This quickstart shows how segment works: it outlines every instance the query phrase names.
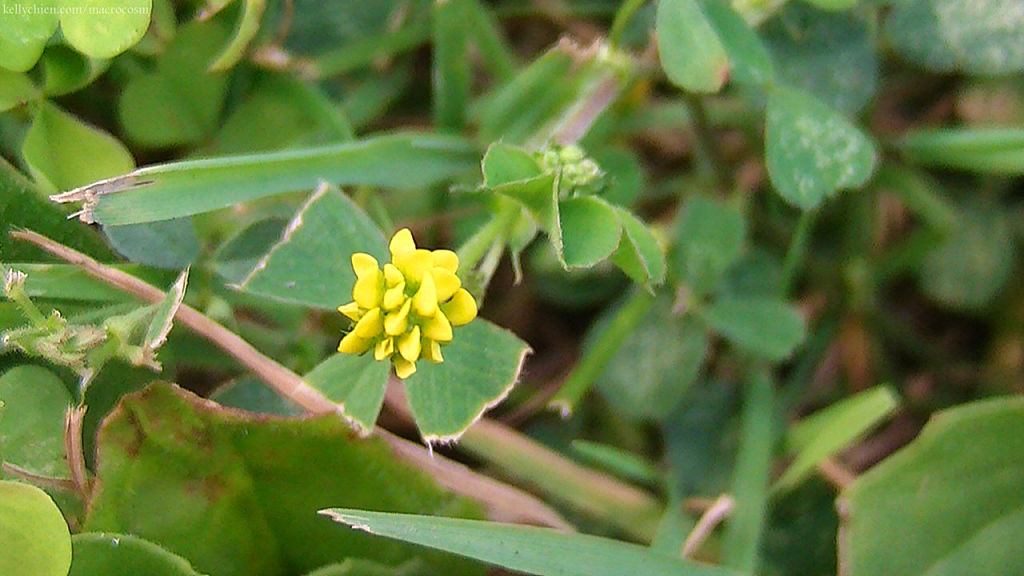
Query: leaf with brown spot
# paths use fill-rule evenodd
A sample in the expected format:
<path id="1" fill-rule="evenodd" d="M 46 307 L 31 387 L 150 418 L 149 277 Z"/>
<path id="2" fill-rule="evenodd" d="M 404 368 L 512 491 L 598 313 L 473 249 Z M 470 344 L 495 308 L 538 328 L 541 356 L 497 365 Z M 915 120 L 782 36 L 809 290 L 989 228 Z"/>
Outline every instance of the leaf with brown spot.
<path id="1" fill-rule="evenodd" d="M 335 528 L 315 511 L 337 505 L 463 517 L 481 517 L 479 506 L 441 489 L 428 475 L 396 459 L 383 440 L 357 438 L 344 421 L 333 415 L 302 419 L 262 416 L 223 407 L 168 384 L 159 383 L 124 399 L 102 426 L 98 442 L 97 483 L 85 525 L 85 530 L 130 533 L 143 537 L 190 561 L 198 571 L 215 576 L 274 576 L 285 573 L 301 573 L 353 556 L 393 565 L 418 557 L 439 573 L 478 574 L 481 570 L 464 560 Z"/>

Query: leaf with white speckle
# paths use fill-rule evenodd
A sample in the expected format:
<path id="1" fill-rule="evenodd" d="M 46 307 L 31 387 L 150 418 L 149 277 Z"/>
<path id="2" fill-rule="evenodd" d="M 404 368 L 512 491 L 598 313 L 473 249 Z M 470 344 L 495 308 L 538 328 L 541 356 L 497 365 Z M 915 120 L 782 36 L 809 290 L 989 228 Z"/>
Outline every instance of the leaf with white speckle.
<path id="1" fill-rule="evenodd" d="M 779 194 L 790 203 L 805 210 L 814 209 L 823 201 L 841 189 L 860 188 L 870 178 L 876 163 L 876 152 L 873 142 L 847 119 L 806 92 L 790 88 L 778 88 L 769 96 L 766 115 L 766 152 L 769 177 Z"/>
<path id="2" fill-rule="evenodd" d="M 928 69 L 944 72 L 961 71 L 970 74 L 993 75 L 1014 73 L 1024 69 L 1024 3 L 1019 0 L 921 0 L 913 2 L 898 2 L 886 23 L 888 35 L 899 52 L 907 59 Z"/>

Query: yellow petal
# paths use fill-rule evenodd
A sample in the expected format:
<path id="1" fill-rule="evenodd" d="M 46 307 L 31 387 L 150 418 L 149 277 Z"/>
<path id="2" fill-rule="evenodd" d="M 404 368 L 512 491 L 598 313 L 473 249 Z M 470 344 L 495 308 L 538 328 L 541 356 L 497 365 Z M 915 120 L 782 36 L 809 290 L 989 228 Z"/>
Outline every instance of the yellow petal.
<path id="1" fill-rule="evenodd" d="M 414 362 L 419 358 L 421 349 L 420 336 L 420 330 L 417 325 L 408 333 L 398 339 L 398 349 L 401 356 L 410 362 Z"/>
<path id="2" fill-rule="evenodd" d="M 441 342 L 449 342 L 453 339 L 452 327 L 447 318 L 444 314 L 439 312 L 433 317 L 426 320 L 422 326 L 422 332 L 425 337 Z"/>
<path id="3" fill-rule="evenodd" d="M 351 260 L 352 267 L 358 278 L 362 278 L 380 271 L 377 260 L 370 255 L 365 253 L 352 253 Z"/>
<path id="4" fill-rule="evenodd" d="M 353 287 L 353 300 L 362 308 L 368 309 L 376 307 L 380 305 L 383 295 L 383 289 L 382 274 L 379 269 L 373 274 L 368 274 L 357 279 Z"/>
<path id="5" fill-rule="evenodd" d="M 424 276 L 421 284 L 413 299 L 413 304 L 415 312 L 421 317 L 427 318 L 432 317 L 437 313 L 438 298 L 432 274 L 428 274 Z"/>
<path id="6" fill-rule="evenodd" d="M 391 357 L 394 351 L 394 340 L 391 338 L 385 338 L 378 342 L 374 350 L 374 356 L 376 360 L 380 361 Z"/>
<path id="7" fill-rule="evenodd" d="M 407 378 L 416 372 L 415 364 L 406 360 L 400 356 L 394 356 L 393 359 L 396 375 L 401 379 Z"/>
<path id="8" fill-rule="evenodd" d="M 451 298 L 461 287 L 461 282 L 457 276 L 452 272 L 444 268 L 436 267 L 431 270 L 430 274 L 433 278 L 436 290 L 437 301 L 443 302 Z"/>
<path id="9" fill-rule="evenodd" d="M 406 299 L 405 291 L 405 283 L 403 281 L 385 291 L 383 299 L 383 309 L 390 311 L 399 308 Z"/>
<path id="10" fill-rule="evenodd" d="M 418 249 L 413 251 L 399 254 L 393 258 L 394 263 L 404 276 L 406 281 L 414 284 L 420 282 L 424 276 L 433 266 L 433 259 L 430 250 Z"/>
<path id="11" fill-rule="evenodd" d="M 354 332 L 350 332 L 343 337 L 339 344 L 338 349 L 339 352 L 349 354 L 360 354 L 369 349 L 371 342 L 367 340 L 358 337 Z"/>
<path id="12" fill-rule="evenodd" d="M 443 358 L 440 345 L 437 341 L 431 340 L 428 338 L 423 338 L 421 341 L 421 357 L 429 360 L 435 363 L 439 363 L 443 362 Z"/>
<path id="13" fill-rule="evenodd" d="M 453 273 L 457 272 L 459 263 L 457 255 L 453 251 L 441 249 L 443 250 L 434 250 L 432 253 L 434 266 L 443 268 Z"/>
<path id="14" fill-rule="evenodd" d="M 396 336 L 405 332 L 408 326 L 408 317 L 412 301 L 406 299 L 405 302 L 399 310 L 386 315 L 384 322 L 384 328 L 387 334 L 392 336 Z"/>
<path id="15" fill-rule="evenodd" d="M 404 281 L 404 277 L 397 267 L 393 263 L 388 263 L 383 266 L 383 271 L 385 278 L 386 286 L 390 288 Z"/>
<path id="16" fill-rule="evenodd" d="M 471 294 L 464 289 L 459 289 L 453 296 L 451 300 L 441 305 L 441 310 L 448 318 L 453 326 L 460 326 L 466 324 L 473 320 L 477 315 L 478 309 L 475 301 Z"/>
<path id="17" fill-rule="evenodd" d="M 415 243 L 411 231 L 407 228 L 403 228 L 395 233 L 389 244 L 389 249 L 392 255 L 392 261 L 398 255 L 416 250 Z"/>
<path id="18" fill-rule="evenodd" d="M 356 302 L 351 302 L 349 303 L 338 307 L 338 311 L 347 317 L 354 321 L 358 321 L 360 317 L 359 307 Z"/>
<path id="19" fill-rule="evenodd" d="M 366 313 L 356 324 L 352 331 L 356 335 L 361 338 L 368 339 L 373 339 L 382 333 L 384 327 L 383 320 L 380 308 L 373 308 Z"/>

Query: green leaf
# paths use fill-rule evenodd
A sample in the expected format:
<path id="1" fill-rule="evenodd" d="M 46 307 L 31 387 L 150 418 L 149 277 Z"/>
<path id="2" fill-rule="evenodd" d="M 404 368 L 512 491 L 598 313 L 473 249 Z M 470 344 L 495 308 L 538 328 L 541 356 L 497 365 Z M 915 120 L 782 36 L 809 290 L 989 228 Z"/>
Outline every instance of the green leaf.
<path id="1" fill-rule="evenodd" d="M 4 550 L 0 558 L 0 572 L 6 576 L 66 576 L 72 560 L 71 536 L 63 515 L 51 498 L 43 491 L 30 485 L 7 481 L 0 481 L 0 549 Z"/>
<path id="2" fill-rule="evenodd" d="M 135 167 L 133 158 L 125 146 L 111 135 L 99 129 L 88 125 L 50 103 L 45 102 L 40 105 L 22 146 L 22 154 L 32 176 L 41 186 L 54 190 L 68 189 L 130 171 Z"/>
<path id="3" fill-rule="evenodd" d="M 908 160 L 925 165 L 987 173 L 1014 175 L 1024 174 L 1024 128 L 943 128 L 939 129 L 922 129 L 909 132 L 900 143 L 900 149 Z"/>
<path id="4" fill-rule="evenodd" d="M 581 196 L 560 201 L 559 207 L 563 246 L 562 260 L 567 268 L 583 268 L 590 267 L 607 258 L 618 248 L 622 234 L 615 208 L 599 198 L 591 196 Z"/>
<path id="5" fill-rule="evenodd" d="M 538 226 L 546 232 L 556 255 L 561 255 L 563 251 L 562 235 L 558 197 L 558 174 L 548 173 L 525 180 L 519 180 L 496 186 L 490 189 L 495 193 L 512 199 L 520 203 L 536 221 Z"/>
<path id="6" fill-rule="evenodd" d="M 719 286 L 718 293 L 720 297 L 779 297 L 784 295 L 783 278 L 783 265 L 779 258 L 764 249 L 755 247 L 750 250 L 733 265 L 726 274 Z"/>
<path id="7" fill-rule="evenodd" d="M 636 326 L 625 335 L 625 340 L 612 356 L 596 380 L 598 387 L 611 406 L 631 417 L 649 420 L 662 420 L 680 405 L 686 391 L 698 376 L 707 352 L 707 336 L 704 328 L 699 323 L 673 315 L 669 298 L 658 298 Z M 588 337 L 588 346 L 609 325 L 602 321 Z"/>
<path id="8" fill-rule="evenodd" d="M 405 380 L 405 389 L 409 404 L 422 438 L 429 443 L 456 441 L 487 410 L 503 400 L 517 381 L 524 359 L 530 348 L 513 334 L 482 319 L 477 319 L 463 327 L 455 328 L 453 341 L 441 349 L 445 360 L 439 364 L 421 361 L 417 364 L 417 372 Z"/>
<path id="9" fill-rule="evenodd" d="M 886 22 L 886 31 L 900 54 L 912 62 L 928 69 L 940 72 L 960 71 L 968 74 L 989 75 L 1010 74 L 1024 69 L 1024 16 L 1015 0 L 963 1 L 959 0 L 922 0 L 896 3 Z"/>
<path id="10" fill-rule="evenodd" d="M 840 534 L 841 572 L 866 576 L 952 576 L 973 576 L 1020 573 L 1024 568 L 1024 543 L 1019 536 L 1024 520 L 1024 468 L 1020 464 L 1024 434 L 1024 397 L 1002 397 L 969 404 L 937 413 L 914 441 L 861 476 L 842 495 L 839 505 L 845 525 Z M 892 535 L 899 535 L 899 547 L 894 549 Z"/>
<path id="11" fill-rule="evenodd" d="M 764 371 L 746 376 L 740 440 L 730 492 L 734 502 L 726 527 L 722 545 L 723 565 L 748 574 L 758 574 L 760 550 L 767 517 L 768 487 L 774 446 L 776 438 L 774 384 L 770 375 Z"/>
<path id="12" fill-rule="evenodd" d="M 707 93 L 717 92 L 727 80 L 729 71 L 729 59 L 726 50 L 697 0 L 663 0 L 658 2 L 656 20 L 656 31 L 659 59 L 670 81 L 679 87 L 690 92 Z"/>
<path id="13" fill-rule="evenodd" d="M 429 475 L 397 459 L 383 439 L 358 439 L 348 425 L 334 413 L 303 419 L 284 419 L 227 410 L 175 387 L 159 383 L 125 398 L 107 419 L 99 435 L 96 486 L 84 527 L 86 531 L 131 532 L 189 560 L 198 572 L 219 576 L 277 576 L 284 573 L 301 573 L 354 556 L 391 564 L 419 556 L 435 573 L 481 574 L 476 568 L 452 557 L 423 553 L 410 547 L 376 541 L 367 536 L 340 532 L 316 516 L 316 511 L 331 502 L 352 506 L 375 506 L 412 513 L 479 516 L 478 506 L 441 490 Z"/>
<path id="14" fill-rule="evenodd" d="M 304 376 L 304 380 L 340 406 L 344 415 L 364 435 L 371 432 L 375 424 L 382 405 L 390 371 L 390 362 L 374 360 L 373 354 L 354 355 L 338 353 L 331 356 Z"/>
<path id="15" fill-rule="evenodd" d="M 920 276 L 923 290 L 934 299 L 951 307 L 969 310 L 980 310 L 1000 292 L 1009 280 L 1016 261 L 1012 230 L 1005 213 L 997 206 L 974 204 L 961 209 L 956 225 L 945 239 L 927 255 L 920 269 Z"/>
<path id="16" fill-rule="evenodd" d="M 864 185 L 870 177 L 876 164 L 876 153 L 873 143 L 843 116 L 803 91 L 780 87 L 769 95 L 766 114 L 766 159 L 769 176 L 777 192 L 789 203 L 805 210 L 813 209 L 841 189 L 858 188 Z"/>
<path id="17" fill-rule="evenodd" d="M 893 413 L 899 405 L 899 398 L 890 387 L 876 387 L 840 401 L 803 419 L 788 430 L 786 438 L 789 450 L 797 456 L 774 486 L 775 490 L 789 490 L 805 479 L 818 463 L 842 450 L 859 439 Z"/>
<path id="18" fill-rule="evenodd" d="M 63 0 L 62 3 L 72 7 L 80 7 L 84 10 L 62 10 L 59 16 L 63 37 L 78 51 L 92 58 L 111 58 L 123 52 L 137 43 L 142 38 L 149 26 L 153 0 Z"/>
<path id="19" fill-rule="evenodd" d="M 231 41 L 222 51 L 218 57 L 210 64 L 209 71 L 214 72 L 220 72 L 229 69 L 237 64 L 243 57 L 247 48 L 259 31 L 260 24 L 266 5 L 266 0 L 245 0 L 243 4 L 242 13 Z"/>
<path id="20" fill-rule="evenodd" d="M 192 264 L 199 257 L 200 245 L 192 220 L 188 218 L 175 219 L 139 224 L 103 227 L 103 231 L 113 248 L 128 260 L 153 267 L 180 270 Z"/>
<path id="21" fill-rule="evenodd" d="M 818 10 L 802 2 L 789 2 L 776 17 L 765 23 L 762 29 L 776 62 L 779 80 L 814 95 L 834 108 L 851 115 L 864 108 L 876 94 L 879 84 L 879 64 L 875 52 L 875 41 L 868 21 L 854 11 L 834 13 Z"/>
<path id="22" fill-rule="evenodd" d="M 143 342 L 144 349 L 151 354 L 163 345 L 173 325 L 174 318 L 183 301 L 190 271 L 186 269 L 178 277 L 162 301 L 155 306 L 154 315 L 147 329 Z"/>
<path id="23" fill-rule="evenodd" d="M 354 140 L 352 126 L 340 107 L 332 101 L 316 86 L 285 75 L 264 73 L 256 81 L 244 100 L 234 107 L 209 146 L 204 149 L 204 154 L 234 154 L 275 151 L 321 143 L 333 143 Z"/>
<path id="24" fill-rule="evenodd" d="M 18 241 L 9 236 L 9 230 L 18 227 L 34 230 L 68 246 L 92 256 L 104 259 L 111 258 L 112 252 L 97 231 L 84 224 L 68 222 L 66 211 L 48 201 L 44 193 L 4 159 L 0 157 L 0 254 L 5 261 L 50 261 L 54 258 L 28 242 Z"/>
<path id="25" fill-rule="evenodd" d="M 424 187 L 452 177 L 473 167 L 479 157 L 473 143 L 461 138 L 432 135 L 392 134 L 367 138 L 356 142 L 299 150 L 178 162 L 143 168 L 124 176 L 101 182 L 55 197 L 58 202 L 86 202 L 88 210 L 82 216 L 107 225 L 130 224 L 170 219 L 205 212 L 280 193 L 312 188 L 324 180 L 339 185 L 365 185 L 404 188 Z"/>
<path id="26" fill-rule="evenodd" d="M 65 385 L 55 374 L 44 368 L 32 365 L 22 365 L 7 370 L 0 378 L 0 399 L 5 405 L 4 417 L 0 422 L 0 443 L 5 461 L 36 474 L 53 477 L 67 477 L 69 473 L 65 460 L 64 439 L 64 422 L 65 414 L 72 400 Z"/>
<path id="27" fill-rule="evenodd" d="M 280 238 L 250 270 L 238 286 L 242 290 L 286 301 L 324 309 L 335 309 L 348 301 L 355 278 L 351 263 L 351 254 L 358 252 L 368 253 L 383 262 L 386 257 L 386 242 L 382 233 L 364 212 L 335 187 L 321 186 L 303 205 L 286 228 Z"/>
<path id="28" fill-rule="evenodd" d="M 763 85 L 772 81 L 774 74 L 772 59 L 767 49 L 755 31 L 741 15 L 737 13 L 729 3 L 717 0 L 699 0 L 699 4 L 720 41 L 729 59 L 731 78 L 740 83 Z"/>
<path id="29" fill-rule="evenodd" d="M 303 409 L 289 400 L 279 395 L 264 382 L 252 376 L 243 376 L 219 387 L 210 394 L 209 399 L 223 406 L 261 414 L 296 417 L 304 415 Z"/>
<path id="30" fill-rule="evenodd" d="M 743 254 L 746 248 L 746 222 L 740 207 L 700 196 L 694 196 L 686 203 L 677 227 L 677 240 L 673 263 L 690 288 L 700 296 L 711 292 L 726 272 Z"/>
<path id="31" fill-rule="evenodd" d="M 3 10 L 3 16 L 0 20 L 0 67 L 13 72 L 25 72 L 33 67 L 43 52 L 48 41 L 58 27 L 58 18 L 56 14 L 30 14 L 26 9 L 30 7 L 45 6 L 50 3 L 44 0 L 34 4 L 28 4 L 12 0 L 4 0 L 0 5 Z"/>
<path id="32" fill-rule="evenodd" d="M 614 208 L 621 224 L 623 234 L 618 248 L 612 256 L 612 260 L 631 278 L 649 289 L 664 282 L 667 267 L 664 253 L 657 239 L 647 226 L 628 210 L 616 206 Z"/>
<path id="33" fill-rule="evenodd" d="M 624 574 L 643 574 L 647 576 L 727 576 L 735 573 L 721 568 L 653 553 L 643 547 L 619 541 L 582 534 L 565 533 L 543 528 L 476 521 L 337 508 L 320 511 L 336 521 L 369 533 L 414 543 L 463 555 L 516 571 L 543 575 L 578 576 L 620 576 Z"/>
<path id="34" fill-rule="evenodd" d="M 750 297 L 750 298 L 726 298 L 720 299 L 700 311 L 702 317 L 710 327 L 739 348 L 770 361 L 781 361 L 787 359 L 805 339 L 806 331 L 803 320 L 799 314 L 784 301 L 767 298 Z"/>
<path id="35" fill-rule="evenodd" d="M 605 146 L 588 152 L 589 157 L 595 161 L 605 174 L 605 187 L 597 193 L 602 198 L 613 204 L 628 207 L 634 203 L 644 191 L 645 186 L 644 167 L 634 152 L 622 147 Z"/>
<path id="36" fill-rule="evenodd" d="M 179 29 L 163 54 L 158 58 L 154 72 L 135 75 L 125 84 L 118 103 L 119 117 L 129 140 L 146 147 L 165 147 L 191 144 L 200 140 L 216 127 L 227 91 L 228 75 L 211 73 L 207 66 L 227 40 L 228 32 L 217 20 L 192 22 Z"/>
<path id="37" fill-rule="evenodd" d="M 106 70 L 108 66 L 108 61 L 102 60 L 90 59 L 64 45 L 50 45 L 44 52 L 40 62 L 43 73 L 43 90 L 49 96 L 58 96 L 77 91 L 90 83 Z"/>
<path id="38" fill-rule="evenodd" d="M 39 98 L 39 91 L 29 77 L 25 74 L 0 69 L 0 112 L 4 112 Z"/>
<path id="39" fill-rule="evenodd" d="M 500 185 L 518 181 L 529 180 L 541 175 L 541 169 L 533 155 L 521 148 L 498 141 L 491 144 L 484 155 L 481 166 L 484 179 L 484 186 L 493 188 Z"/>
<path id="40" fill-rule="evenodd" d="M 127 534 L 93 533 L 81 533 L 72 537 L 73 560 L 70 571 L 66 576 L 140 576 L 200 576 L 185 559 L 171 553 L 157 545 L 140 538 Z"/>
<path id="41" fill-rule="evenodd" d="M 262 258 L 280 239 L 289 221 L 282 218 L 267 218 L 253 223 L 241 230 L 235 235 L 222 244 L 213 258 L 213 267 L 218 274 L 230 283 L 235 284 L 242 283 L 251 270 L 256 268 Z"/>

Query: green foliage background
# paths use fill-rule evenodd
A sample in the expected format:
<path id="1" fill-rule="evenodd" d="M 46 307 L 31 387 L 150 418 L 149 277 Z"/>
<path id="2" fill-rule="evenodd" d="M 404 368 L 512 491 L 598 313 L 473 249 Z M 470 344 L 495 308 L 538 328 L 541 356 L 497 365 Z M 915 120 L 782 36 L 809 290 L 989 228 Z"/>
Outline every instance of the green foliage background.
<path id="1" fill-rule="evenodd" d="M 502 568 L 536 574 L 980 575 L 1021 573 L 1024 541 L 1024 300 L 1019 245 L 1024 229 L 1024 11 L 1018 0 L 617 0 L 543 2 L 299 0 L 0 0 L 0 334 L 0 571 L 4 576 L 482 574 Z M 482 318 L 458 329 L 442 364 L 424 366 L 401 386 L 384 362 L 334 353 L 347 321 L 333 310 L 351 299 L 353 252 L 387 260 L 386 237 L 409 226 L 420 246 L 456 250 L 463 284 L 480 302 Z M 61 252 L 29 230 L 78 252 Z"/>

